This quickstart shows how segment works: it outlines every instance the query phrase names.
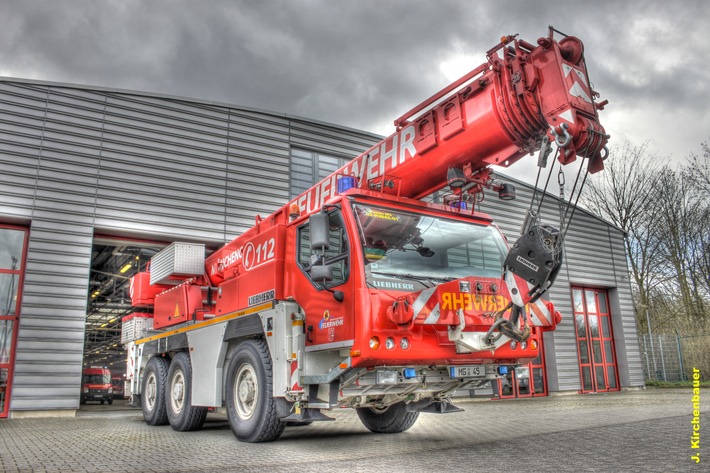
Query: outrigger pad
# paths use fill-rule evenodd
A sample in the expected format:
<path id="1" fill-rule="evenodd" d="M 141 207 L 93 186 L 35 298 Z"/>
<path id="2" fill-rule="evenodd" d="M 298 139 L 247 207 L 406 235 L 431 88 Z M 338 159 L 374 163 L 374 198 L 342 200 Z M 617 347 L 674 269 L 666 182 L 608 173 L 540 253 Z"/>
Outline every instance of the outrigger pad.
<path id="1" fill-rule="evenodd" d="M 319 409 L 306 409 L 302 409 L 300 413 L 294 413 L 286 417 L 280 419 L 281 422 L 303 422 L 326 421 L 332 421 L 336 419 L 327 416 L 321 413 Z"/>
<path id="2" fill-rule="evenodd" d="M 440 414 L 444 414 L 464 411 L 464 409 L 458 407 L 449 402 L 425 400 L 417 402 L 409 403 L 407 405 L 407 411 L 412 412 L 418 412 Z"/>

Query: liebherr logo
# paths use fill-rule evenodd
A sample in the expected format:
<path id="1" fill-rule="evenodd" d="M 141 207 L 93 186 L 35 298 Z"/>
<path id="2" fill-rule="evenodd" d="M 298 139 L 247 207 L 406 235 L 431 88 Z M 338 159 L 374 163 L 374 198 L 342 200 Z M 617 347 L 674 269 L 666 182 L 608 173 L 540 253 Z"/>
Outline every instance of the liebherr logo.
<path id="1" fill-rule="evenodd" d="M 517 256 L 516 261 L 517 261 L 532 270 L 536 272 L 539 270 L 539 267 L 531 262 L 531 261 L 525 259 L 520 256 Z"/>

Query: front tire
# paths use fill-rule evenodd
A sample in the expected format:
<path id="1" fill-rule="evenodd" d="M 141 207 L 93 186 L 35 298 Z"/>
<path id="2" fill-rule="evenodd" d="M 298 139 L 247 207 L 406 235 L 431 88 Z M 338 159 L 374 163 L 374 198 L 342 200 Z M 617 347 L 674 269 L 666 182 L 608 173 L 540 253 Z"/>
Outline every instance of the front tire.
<path id="1" fill-rule="evenodd" d="M 171 426 L 174 430 L 183 432 L 197 430 L 204 424 L 208 410 L 206 407 L 197 407 L 192 405 L 191 400 L 191 379 L 192 373 L 190 360 L 188 354 L 184 352 L 180 352 L 173 357 L 168 374 L 168 382 L 166 388 L 166 403 L 168 420 Z"/>
<path id="2" fill-rule="evenodd" d="M 161 357 L 153 357 L 148 362 L 144 370 L 142 387 L 141 392 L 141 406 L 145 422 L 149 425 L 153 426 L 166 425 L 168 422 L 165 400 L 165 388 L 168 371 L 168 361 Z"/>
<path id="3" fill-rule="evenodd" d="M 377 433 L 400 433 L 405 431 L 412 427 L 419 416 L 419 412 L 408 412 L 405 402 L 400 402 L 383 409 L 367 408 L 356 408 L 358 416 L 365 427 L 371 431 Z"/>
<path id="4" fill-rule="evenodd" d="M 233 433 L 238 440 L 251 443 L 275 441 L 284 431 L 286 424 L 280 421 L 277 415 L 277 403 L 273 397 L 272 366 L 267 345 L 263 339 L 250 339 L 244 341 L 238 346 L 231 359 L 228 368 L 225 394 L 228 420 Z"/>

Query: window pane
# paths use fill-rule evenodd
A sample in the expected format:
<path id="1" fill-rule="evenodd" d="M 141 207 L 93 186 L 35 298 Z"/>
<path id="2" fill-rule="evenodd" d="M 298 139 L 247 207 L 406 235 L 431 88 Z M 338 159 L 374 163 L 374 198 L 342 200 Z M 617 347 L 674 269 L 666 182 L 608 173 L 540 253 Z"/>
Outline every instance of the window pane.
<path id="1" fill-rule="evenodd" d="M 607 369 L 607 374 L 609 386 L 610 389 L 615 389 L 617 388 L 616 377 L 614 366 L 608 366 Z"/>
<path id="2" fill-rule="evenodd" d="M 587 391 L 591 391 L 592 389 L 591 370 L 589 367 L 582 367 L 583 383 L 583 390 Z"/>
<path id="3" fill-rule="evenodd" d="M 596 315 L 592 314 L 592 315 L 588 316 L 588 320 L 590 331 L 591 337 L 599 337 L 599 333 L 598 320 Z"/>
<path id="4" fill-rule="evenodd" d="M 609 316 L 601 316 L 602 330 L 602 336 L 605 338 L 609 338 L 611 337 L 609 324 Z"/>
<path id="5" fill-rule="evenodd" d="M 606 390 L 606 383 L 604 379 L 604 367 L 602 366 L 597 366 L 595 372 L 596 370 L 596 376 L 597 390 Z"/>
<path id="6" fill-rule="evenodd" d="M 512 378 L 514 371 L 510 371 L 501 381 L 501 385 L 502 387 L 501 391 L 501 395 L 511 395 L 513 391 L 512 384 Z"/>
<path id="7" fill-rule="evenodd" d="M 586 338 L 585 319 L 585 318 L 584 314 L 576 314 L 575 317 L 576 321 L 577 333 L 577 337 L 582 338 Z"/>
<path id="8" fill-rule="evenodd" d="M 598 340 L 594 340 L 596 341 L 593 341 L 593 362 L 597 364 L 601 364 L 603 362 L 602 357 L 601 344 Z"/>
<path id="9" fill-rule="evenodd" d="M 0 228 L 0 269 L 19 270 L 22 260 L 23 248 L 25 232 L 21 230 L 17 230 Z"/>
<path id="10" fill-rule="evenodd" d="M 10 357 L 12 349 L 13 333 L 13 321 L 9 320 L 0 320 L 0 364 L 5 364 L 10 362 Z"/>
<path id="11" fill-rule="evenodd" d="M 587 307 L 587 311 L 590 313 L 596 313 L 597 309 L 595 297 L 595 292 L 592 290 L 586 290 L 585 292 Z"/>
<path id="12" fill-rule="evenodd" d="M 573 292 L 573 299 L 574 311 L 577 312 L 584 312 L 584 309 L 582 299 L 582 291 L 578 289 L 574 289 Z"/>
<path id="13" fill-rule="evenodd" d="M 324 252 L 319 250 L 315 253 L 323 257 L 323 263 L 332 266 L 333 270 L 333 277 L 332 281 L 328 282 L 327 286 L 332 287 L 343 283 L 347 278 L 347 273 L 348 269 L 347 260 L 348 246 L 346 233 L 343 226 L 340 212 L 333 212 L 329 214 L 329 246 Z M 299 244 L 298 259 L 299 263 L 307 270 L 311 267 L 314 252 L 311 248 L 310 229 L 310 224 L 308 223 L 298 229 Z"/>
<path id="14" fill-rule="evenodd" d="M 0 274 L 0 315 L 16 315 L 16 305 L 18 292 L 19 274 Z"/>
<path id="15" fill-rule="evenodd" d="M 606 292 L 602 291 L 599 291 L 598 293 L 599 309 L 599 313 L 609 314 L 608 307 L 606 295 Z"/>
<path id="16" fill-rule="evenodd" d="M 7 381 L 9 373 L 9 369 L 0 369 L 0 413 L 4 411 L 7 393 Z"/>
<path id="17" fill-rule="evenodd" d="M 609 364 L 615 363 L 613 354 L 612 343 L 611 341 L 604 341 L 605 353 L 605 361 L 608 365 Z"/>
<path id="18" fill-rule="evenodd" d="M 310 245 L 310 228 L 308 224 L 307 224 L 299 229 L 299 261 L 303 266 L 308 267 L 310 264 L 310 260 L 312 252 Z"/>
<path id="19" fill-rule="evenodd" d="M 530 375 L 529 368 L 525 367 L 517 367 L 515 370 L 518 386 L 518 393 L 522 395 L 529 394 L 530 392 Z"/>
<path id="20" fill-rule="evenodd" d="M 579 343 L 579 349 L 580 363 L 584 364 L 589 363 L 588 345 L 586 340 L 580 340 Z"/>
<path id="21" fill-rule="evenodd" d="M 534 389 L 535 393 L 542 393 L 545 391 L 544 382 L 543 370 L 540 368 L 534 368 L 533 371 Z"/>

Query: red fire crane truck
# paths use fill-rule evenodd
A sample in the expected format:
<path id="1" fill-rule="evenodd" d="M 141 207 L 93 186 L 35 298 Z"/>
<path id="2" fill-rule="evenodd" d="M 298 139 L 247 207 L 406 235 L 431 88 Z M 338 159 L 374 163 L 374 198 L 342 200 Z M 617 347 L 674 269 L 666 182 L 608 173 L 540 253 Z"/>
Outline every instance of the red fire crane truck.
<path id="1" fill-rule="evenodd" d="M 488 61 L 395 121 L 395 132 L 266 218 L 256 217 L 255 226 L 205 259 L 205 246 L 175 242 L 152 259 L 150 272 L 140 273 L 131 280 L 132 301 L 140 310 L 134 321 L 145 321 L 152 311 L 152 329 L 136 330 L 126 345 L 131 393 L 149 425 L 169 424 L 178 432 L 199 429 L 209 411 L 226 412 L 233 433 L 240 441 L 259 442 L 277 440 L 287 424 L 331 420 L 321 411 L 344 407 L 355 408 L 364 425 L 373 432 L 394 433 L 410 429 L 421 412 L 444 413 L 458 411 L 448 396 L 455 390 L 478 388 L 503 377 L 510 367 L 536 358 L 541 348 L 542 332 L 555 329 L 561 318 L 551 303 L 539 298 L 552 285 L 561 263 L 563 231 L 541 223 L 533 211 L 528 213 L 521 238 L 510 247 L 489 216 L 475 209 L 485 188 L 497 191 L 502 199 L 514 198 L 514 188 L 493 178 L 490 165 L 508 166 L 539 149 L 538 165 L 544 167 L 554 141 L 562 165 L 581 157 L 589 173 L 602 170 L 608 136 L 599 122 L 597 111 L 603 108 L 589 82 L 581 40 L 552 29 L 534 44 L 509 35 L 486 53 Z M 444 205 L 423 200 L 437 191 Z"/>

